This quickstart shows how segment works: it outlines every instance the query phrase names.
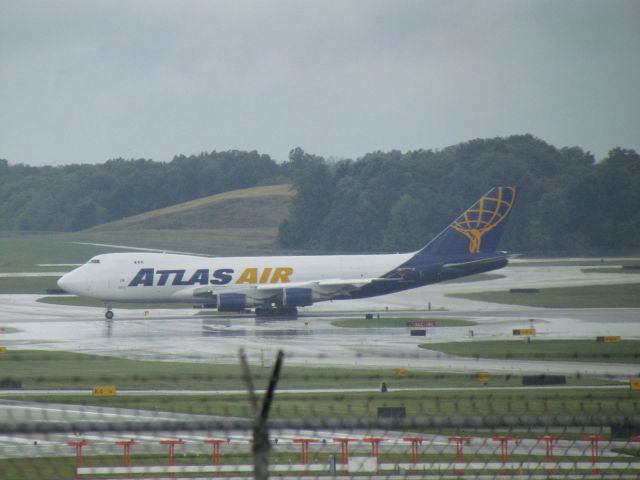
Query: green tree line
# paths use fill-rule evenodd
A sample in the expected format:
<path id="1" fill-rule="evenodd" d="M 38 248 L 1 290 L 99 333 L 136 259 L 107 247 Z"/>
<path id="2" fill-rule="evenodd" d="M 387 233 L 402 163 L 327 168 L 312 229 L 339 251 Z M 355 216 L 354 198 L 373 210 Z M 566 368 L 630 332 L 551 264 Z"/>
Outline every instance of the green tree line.
<path id="1" fill-rule="evenodd" d="M 284 181 L 280 176 L 284 168 L 266 155 L 261 155 L 256 152 L 229 151 L 207 153 L 191 156 L 176 156 L 171 162 L 157 162 L 143 159 L 135 160 L 114 159 L 98 165 L 77 165 L 33 167 L 20 164 L 11 166 L 6 160 L 0 160 L 0 230 L 41 231 L 75 231 L 151 210 L 206 196 L 236 189 Z"/>
<path id="2" fill-rule="evenodd" d="M 226 191 L 260 185 L 291 182 L 297 191 L 287 219 L 280 225 L 278 241 L 287 250 L 326 252 L 408 251 L 422 247 L 476 199 L 495 185 L 516 185 L 520 192 L 502 243 L 506 250 L 533 253 L 607 254 L 640 251 L 640 157 L 635 151 L 616 148 L 600 161 L 578 147 L 557 148 L 528 134 L 509 137 L 473 140 L 439 150 L 371 152 L 356 160 L 330 161 L 297 148 L 291 151 L 288 161 L 280 164 L 256 152 L 229 151 L 176 156 L 171 162 L 114 159 L 99 165 L 34 166 L 14 165 L 0 158 L 0 231 L 75 231 L 143 212 Z"/>
<path id="3" fill-rule="evenodd" d="M 640 157 L 635 151 L 616 148 L 598 163 L 590 153 L 576 147 L 558 149 L 530 135 L 520 135 L 504 138 L 474 140 L 436 151 L 431 150 L 376 152 L 368 154 L 356 161 L 347 160 L 331 163 L 298 149 L 291 152 L 288 167 L 298 194 L 291 207 L 289 218 L 279 228 L 279 242 L 286 248 L 332 252 L 385 251 L 409 251 L 420 248 L 491 187 L 498 185 L 514 185 L 518 187 L 518 197 L 501 245 L 509 251 L 552 254 L 608 254 L 640 250 Z"/>

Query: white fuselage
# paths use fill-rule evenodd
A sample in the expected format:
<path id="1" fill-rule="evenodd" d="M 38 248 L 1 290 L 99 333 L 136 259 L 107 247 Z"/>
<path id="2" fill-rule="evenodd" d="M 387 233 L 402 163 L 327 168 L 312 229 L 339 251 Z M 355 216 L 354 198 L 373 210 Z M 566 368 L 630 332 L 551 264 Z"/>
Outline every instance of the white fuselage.
<path id="1" fill-rule="evenodd" d="M 85 264 L 63 276 L 58 282 L 60 287 L 71 293 L 104 301 L 141 302 L 191 302 L 204 300 L 195 293 L 208 288 L 213 295 L 234 292 L 241 292 L 261 286 L 271 285 L 294 286 L 305 282 L 338 279 L 363 279 L 380 277 L 411 258 L 412 254 L 299 256 L 251 257 L 207 257 L 187 255 L 142 252 L 138 253 L 118 253 L 98 255 Z"/>

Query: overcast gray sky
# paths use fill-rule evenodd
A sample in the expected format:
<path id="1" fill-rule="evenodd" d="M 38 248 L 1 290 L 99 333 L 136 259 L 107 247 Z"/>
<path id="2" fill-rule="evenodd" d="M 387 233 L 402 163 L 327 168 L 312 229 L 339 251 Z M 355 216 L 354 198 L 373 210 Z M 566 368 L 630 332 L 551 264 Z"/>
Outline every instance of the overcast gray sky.
<path id="1" fill-rule="evenodd" d="M 529 132 L 556 146 L 579 146 L 601 158 L 614 146 L 640 150 L 640 1 L 455 1 L 348 1 L 214 1 L 0 0 L 0 157 L 13 163 L 44 164 L 95 163 L 118 157 L 169 160 L 175 155 L 227 149 L 256 150 L 283 161 L 296 145 L 318 155 L 355 158 L 374 150 L 439 148 L 471 139 Z"/>

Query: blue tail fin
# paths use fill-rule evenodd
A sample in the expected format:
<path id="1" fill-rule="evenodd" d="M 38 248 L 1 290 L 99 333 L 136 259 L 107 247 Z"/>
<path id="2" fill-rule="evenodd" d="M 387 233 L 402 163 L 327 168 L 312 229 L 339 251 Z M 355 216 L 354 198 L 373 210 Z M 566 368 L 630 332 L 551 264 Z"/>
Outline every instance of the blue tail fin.
<path id="1" fill-rule="evenodd" d="M 422 254 L 450 254 L 491 253 L 495 252 L 499 241 L 516 198 L 516 187 L 510 186 L 508 187 L 495 187 L 489 191 L 417 253 Z"/>

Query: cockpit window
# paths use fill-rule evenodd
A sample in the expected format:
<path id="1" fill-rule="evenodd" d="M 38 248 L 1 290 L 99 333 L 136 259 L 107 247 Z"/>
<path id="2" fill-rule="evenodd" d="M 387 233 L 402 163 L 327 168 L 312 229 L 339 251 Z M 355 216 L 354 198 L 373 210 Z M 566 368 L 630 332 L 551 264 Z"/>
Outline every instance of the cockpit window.
<path id="1" fill-rule="evenodd" d="M 98 259 L 92 259 L 88 262 L 90 263 L 95 264 L 100 264 L 100 260 Z"/>

